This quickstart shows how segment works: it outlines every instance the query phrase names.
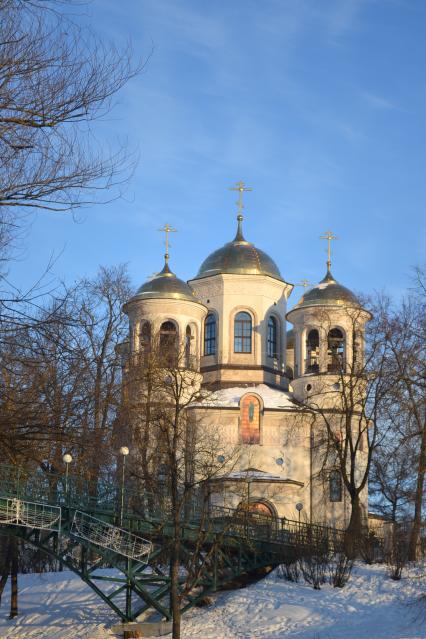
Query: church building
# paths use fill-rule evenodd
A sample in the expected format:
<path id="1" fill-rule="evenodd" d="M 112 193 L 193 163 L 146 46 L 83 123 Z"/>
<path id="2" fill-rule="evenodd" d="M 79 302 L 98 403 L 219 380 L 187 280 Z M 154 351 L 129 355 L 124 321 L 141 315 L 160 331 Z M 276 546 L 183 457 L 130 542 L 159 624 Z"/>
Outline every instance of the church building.
<path id="1" fill-rule="evenodd" d="M 153 334 L 177 340 L 184 348 L 189 366 L 200 374 L 202 386 L 212 392 L 206 402 L 192 407 L 195 418 L 221 430 L 229 445 L 239 445 L 238 463 L 215 479 L 211 487 L 213 503 L 235 508 L 244 502 L 254 511 L 276 516 L 343 527 L 347 526 L 350 514 L 350 501 L 337 465 L 323 463 L 315 452 L 316 437 L 315 424 L 308 409 L 310 399 L 320 388 L 330 403 L 349 361 L 363 356 L 364 328 L 371 316 L 363 310 L 356 296 L 337 281 L 331 273 L 330 241 L 334 237 L 328 232 L 329 257 L 325 277 L 315 286 L 308 288 L 288 313 L 287 302 L 294 288 L 271 257 L 245 238 L 243 229 L 242 198 L 245 187 L 240 181 L 235 188 L 240 194 L 236 233 L 233 239 L 206 257 L 195 276 L 186 283 L 171 272 L 167 249 L 164 268 L 140 287 L 124 308 L 130 323 L 129 344 L 130 354 L 138 352 Z M 367 488 L 361 494 L 362 513 L 367 514 Z M 357 328 L 353 329 L 353 311 L 357 313 Z"/>

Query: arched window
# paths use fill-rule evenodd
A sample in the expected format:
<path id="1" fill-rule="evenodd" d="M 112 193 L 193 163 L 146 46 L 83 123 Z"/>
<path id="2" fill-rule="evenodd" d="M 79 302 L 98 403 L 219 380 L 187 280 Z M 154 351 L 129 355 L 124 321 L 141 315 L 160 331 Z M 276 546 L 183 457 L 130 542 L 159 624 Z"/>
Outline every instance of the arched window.
<path id="1" fill-rule="evenodd" d="M 344 337 L 342 332 L 339 328 L 334 328 L 329 331 L 328 336 L 327 372 L 342 372 L 344 367 Z"/>
<path id="2" fill-rule="evenodd" d="M 214 313 L 209 313 L 206 318 L 204 326 L 204 355 L 216 355 L 216 319 Z"/>
<path id="3" fill-rule="evenodd" d="M 234 352 L 239 353 L 252 353 L 252 319 L 249 313 L 245 312 L 240 312 L 235 316 L 234 325 Z"/>
<path id="4" fill-rule="evenodd" d="M 261 408 L 259 399 L 256 395 L 248 394 L 241 399 L 240 406 L 240 432 L 241 442 L 244 444 L 260 444 L 260 410 Z"/>
<path id="5" fill-rule="evenodd" d="M 353 356 L 351 364 L 355 371 L 361 369 L 363 362 L 363 356 L 362 352 L 363 344 L 363 339 L 362 332 L 356 329 L 353 333 Z"/>
<path id="6" fill-rule="evenodd" d="M 160 332 L 160 352 L 165 361 L 165 364 L 169 366 L 174 366 L 177 361 L 177 329 L 175 324 L 170 321 L 166 321 L 161 325 Z"/>
<path id="7" fill-rule="evenodd" d="M 339 470 L 334 470 L 330 472 L 329 479 L 329 502 L 342 502 L 342 481 L 341 474 Z"/>
<path id="8" fill-rule="evenodd" d="M 191 327 L 188 325 L 186 329 L 185 340 L 185 364 L 186 368 L 190 368 L 191 362 L 191 346 L 192 336 Z"/>
<path id="9" fill-rule="evenodd" d="M 144 354 L 148 354 L 151 349 L 151 326 L 150 322 L 146 321 L 142 325 L 139 336 L 140 342 L 139 347 L 140 345 L 140 352 Z"/>
<path id="10" fill-rule="evenodd" d="M 308 332 L 306 345 L 307 347 L 306 372 L 309 373 L 315 373 L 319 371 L 319 333 L 317 329 L 313 329 Z"/>
<path id="11" fill-rule="evenodd" d="M 267 335 L 267 353 L 268 357 L 277 358 L 277 321 L 274 316 L 270 316 L 268 320 Z"/>

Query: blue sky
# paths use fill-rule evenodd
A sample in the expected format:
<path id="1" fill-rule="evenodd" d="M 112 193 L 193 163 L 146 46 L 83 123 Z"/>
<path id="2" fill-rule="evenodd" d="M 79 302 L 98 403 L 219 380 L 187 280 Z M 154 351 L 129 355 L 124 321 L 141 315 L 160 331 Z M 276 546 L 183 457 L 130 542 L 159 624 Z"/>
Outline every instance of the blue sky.
<path id="1" fill-rule="evenodd" d="M 408 286 L 411 266 L 425 262 L 426 236 L 426 75 L 426 2 L 419 0 L 93 0 L 84 17 L 101 36 L 120 46 L 130 37 L 136 54 L 147 57 L 153 49 L 142 75 L 131 81 L 119 95 L 114 109 L 94 130 L 97 139 L 109 147 L 127 138 L 131 147 L 139 150 L 140 159 L 122 199 L 85 209 L 75 222 L 72 216 L 41 213 L 34 218 L 17 261 L 11 268 L 11 279 L 25 287 L 43 270 L 52 254 L 57 256 L 52 275 L 70 283 L 82 276 L 92 276 L 100 266 L 126 262 L 136 286 L 162 266 L 163 238 L 156 230 L 167 221 L 179 230 L 172 238 L 171 267 L 181 278 L 193 278 L 205 256 L 235 236 L 236 195 L 227 188 L 242 178 L 254 191 L 246 196 L 245 237 L 272 256 L 286 281 L 319 281 L 325 272 L 326 246 L 318 237 L 329 228 L 340 237 L 333 247 L 333 272 L 340 282 L 357 291 L 385 290 L 397 296 Z M 294 303 L 303 290 L 297 288 L 291 299 Z"/>

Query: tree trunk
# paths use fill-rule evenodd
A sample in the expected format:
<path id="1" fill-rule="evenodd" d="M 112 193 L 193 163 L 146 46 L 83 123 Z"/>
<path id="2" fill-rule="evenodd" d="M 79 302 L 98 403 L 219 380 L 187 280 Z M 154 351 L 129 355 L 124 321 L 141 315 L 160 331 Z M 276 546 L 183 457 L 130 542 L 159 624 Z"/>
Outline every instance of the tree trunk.
<path id="1" fill-rule="evenodd" d="M 8 537 L 3 537 L 1 541 L 0 548 L 2 552 L 1 568 L 0 587 L 0 605 L 1 603 L 1 599 L 9 576 L 10 570 L 10 541 Z"/>
<path id="2" fill-rule="evenodd" d="M 9 574 L 9 569 L 7 566 L 7 571 L 2 574 L 0 578 L 0 603 L 1 605 L 1 601 L 4 590 L 7 583 L 8 578 Z"/>
<path id="3" fill-rule="evenodd" d="M 181 616 L 180 605 L 180 599 L 178 586 L 179 584 L 179 548 L 176 548 L 176 540 L 174 540 L 175 548 L 173 547 L 170 568 L 171 590 L 171 600 L 172 622 L 172 639 L 180 639 Z"/>
<path id="4" fill-rule="evenodd" d="M 18 550 L 17 543 L 16 539 L 11 539 L 10 545 L 11 553 L 10 565 L 11 567 L 11 594 L 10 615 L 10 619 L 17 617 L 18 613 Z"/>
<path id="5" fill-rule="evenodd" d="M 349 524 L 346 530 L 345 539 L 345 551 L 347 556 L 352 559 L 356 557 L 357 552 L 362 535 L 362 516 L 359 495 L 360 494 L 351 495 L 351 514 Z"/>
<path id="6" fill-rule="evenodd" d="M 408 561 L 415 561 L 417 557 L 417 551 L 418 543 L 422 522 L 422 510 L 424 491 L 424 486 L 426 471 L 426 424 L 425 424 L 422 431 L 419 458 L 415 497 L 415 508 L 413 524 L 410 535 L 408 553 Z"/>

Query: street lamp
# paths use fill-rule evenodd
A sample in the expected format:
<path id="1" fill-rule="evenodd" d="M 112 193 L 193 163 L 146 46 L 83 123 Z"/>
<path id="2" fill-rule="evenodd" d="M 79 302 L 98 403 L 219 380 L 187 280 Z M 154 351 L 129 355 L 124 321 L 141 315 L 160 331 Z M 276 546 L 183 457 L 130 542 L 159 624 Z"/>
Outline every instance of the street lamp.
<path id="1" fill-rule="evenodd" d="M 124 501 L 124 492 L 125 470 L 125 464 L 126 458 L 129 454 L 129 448 L 126 446 L 121 446 L 119 451 L 123 458 L 122 462 L 122 466 L 121 489 L 121 496 L 120 519 L 120 526 L 124 525 L 123 524 Z"/>
<path id="2" fill-rule="evenodd" d="M 65 482 L 65 492 L 66 500 L 68 503 L 68 481 L 69 469 L 69 465 L 73 460 L 71 454 L 67 453 L 66 452 L 63 456 L 63 461 L 66 465 Z"/>
<path id="3" fill-rule="evenodd" d="M 301 512 L 303 508 L 303 503 L 299 502 L 298 502 L 295 507 L 298 512 L 299 518 L 299 530 L 300 528 L 300 524 Z"/>

